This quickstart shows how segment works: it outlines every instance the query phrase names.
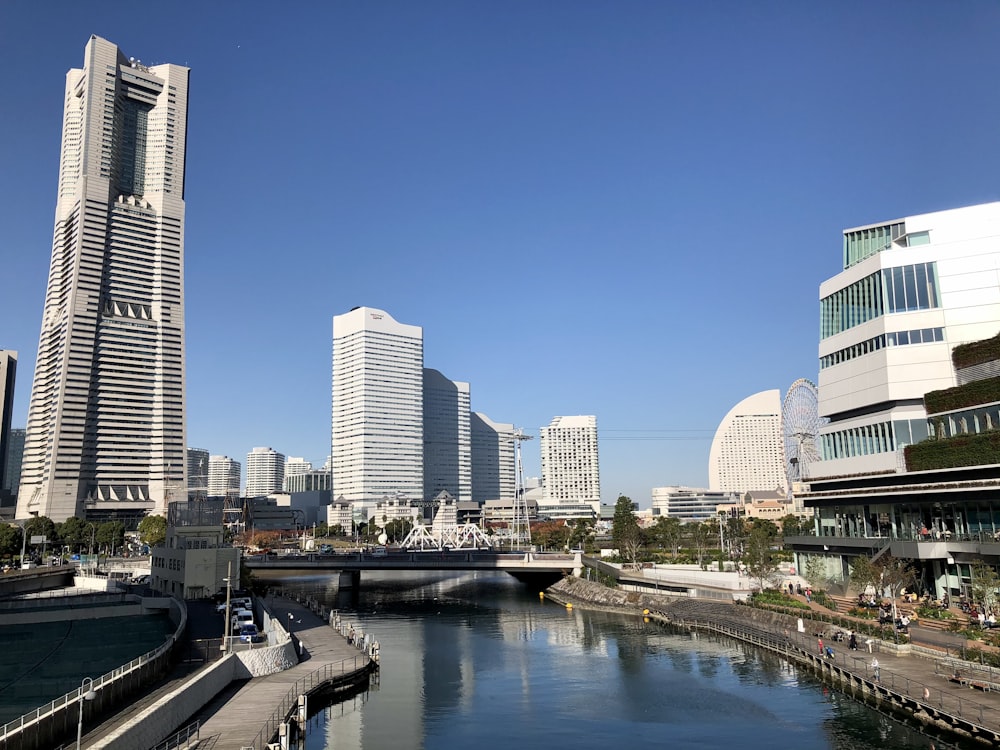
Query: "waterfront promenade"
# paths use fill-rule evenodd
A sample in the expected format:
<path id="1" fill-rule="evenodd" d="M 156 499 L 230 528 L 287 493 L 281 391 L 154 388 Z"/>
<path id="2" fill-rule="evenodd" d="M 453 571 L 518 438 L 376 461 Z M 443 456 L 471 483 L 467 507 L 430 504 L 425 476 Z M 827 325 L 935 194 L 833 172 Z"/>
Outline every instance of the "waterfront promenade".
<path id="1" fill-rule="evenodd" d="M 315 675 L 349 675 L 368 670 L 370 661 L 367 653 L 353 645 L 326 621 L 305 606 L 289 599 L 268 597 L 267 606 L 300 643 L 300 663 L 291 668 L 268 676 L 248 680 L 235 692 L 227 691 L 224 700 L 212 703 L 201 716 L 200 741 L 198 747 L 213 750 L 236 750 L 251 747 L 261 750 L 269 738 L 259 736 L 266 721 L 278 711 L 290 693 L 297 693 L 296 687 L 315 685 Z"/>

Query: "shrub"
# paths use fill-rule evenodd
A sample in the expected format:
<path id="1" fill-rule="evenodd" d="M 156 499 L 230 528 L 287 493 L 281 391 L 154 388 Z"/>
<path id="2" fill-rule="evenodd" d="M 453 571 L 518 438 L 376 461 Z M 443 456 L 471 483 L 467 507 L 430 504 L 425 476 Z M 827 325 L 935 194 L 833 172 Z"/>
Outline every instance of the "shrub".
<path id="1" fill-rule="evenodd" d="M 812 599 L 818 604 L 832 611 L 837 611 L 837 607 L 836 602 L 829 597 L 825 591 L 815 591 L 813 594 Z"/>

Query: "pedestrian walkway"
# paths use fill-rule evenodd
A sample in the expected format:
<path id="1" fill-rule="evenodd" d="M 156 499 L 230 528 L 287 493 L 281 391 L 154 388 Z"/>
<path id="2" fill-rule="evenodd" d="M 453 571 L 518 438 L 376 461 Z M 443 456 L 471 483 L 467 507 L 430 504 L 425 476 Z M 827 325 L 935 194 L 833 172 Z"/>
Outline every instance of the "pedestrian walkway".
<path id="1" fill-rule="evenodd" d="M 327 622 L 304 606 L 289 599 L 269 598 L 267 602 L 272 614 L 297 638 L 300 645 L 300 664 L 275 674 L 246 681 L 238 690 L 216 707 L 209 716 L 202 716 L 199 747 L 214 750 L 241 750 L 255 745 L 255 739 L 267 720 L 279 707 L 298 682 L 319 670 L 346 662 L 344 671 L 351 672 L 368 668 L 369 660 L 367 654 L 354 646 Z"/>

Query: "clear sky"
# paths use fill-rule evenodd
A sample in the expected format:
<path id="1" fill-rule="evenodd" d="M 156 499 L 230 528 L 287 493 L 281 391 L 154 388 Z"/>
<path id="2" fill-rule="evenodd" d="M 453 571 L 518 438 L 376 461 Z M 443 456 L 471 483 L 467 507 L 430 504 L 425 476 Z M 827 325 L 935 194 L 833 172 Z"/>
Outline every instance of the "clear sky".
<path id="1" fill-rule="evenodd" d="M 535 434 L 556 415 L 597 415 L 604 502 L 624 493 L 648 508 L 652 486 L 707 484 L 710 439 L 727 410 L 751 393 L 817 377 L 818 284 L 841 269 L 841 231 L 847 227 L 1000 199 L 1000 42 L 1000 6 L 994 1 L 697 2 L 556 0 L 284 3 L 234 2 L 112 3 L 0 2 L 0 347 L 20 352 L 14 426 L 24 426 L 51 249 L 65 72 L 80 65 L 89 35 L 103 36 L 146 64 L 169 62 L 190 66 L 185 238 L 188 444 L 244 461 L 249 449 L 262 445 L 321 464 L 330 449 L 331 317 L 359 305 L 382 308 L 401 322 L 424 327 L 425 365 L 471 384 L 472 409 Z M 537 438 L 524 446 L 527 475 L 541 471 Z"/>

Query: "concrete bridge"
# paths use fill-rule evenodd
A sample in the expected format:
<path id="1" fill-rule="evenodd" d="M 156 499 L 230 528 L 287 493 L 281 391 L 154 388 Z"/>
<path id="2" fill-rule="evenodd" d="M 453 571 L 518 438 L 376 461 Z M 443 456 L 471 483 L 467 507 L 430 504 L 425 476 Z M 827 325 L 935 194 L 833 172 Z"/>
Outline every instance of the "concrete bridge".
<path id="1" fill-rule="evenodd" d="M 535 583 L 546 586 L 565 575 L 580 575 L 584 566 L 582 553 L 506 552 L 484 549 L 428 550 L 412 551 L 380 550 L 327 554 L 252 555 L 245 558 L 245 566 L 252 571 L 308 571 L 327 570 L 340 572 L 340 585 L 343 589 L 359 585 L 361 571 L 457 571 L 480 570 L 503 571 L 526 583 Z"/>

